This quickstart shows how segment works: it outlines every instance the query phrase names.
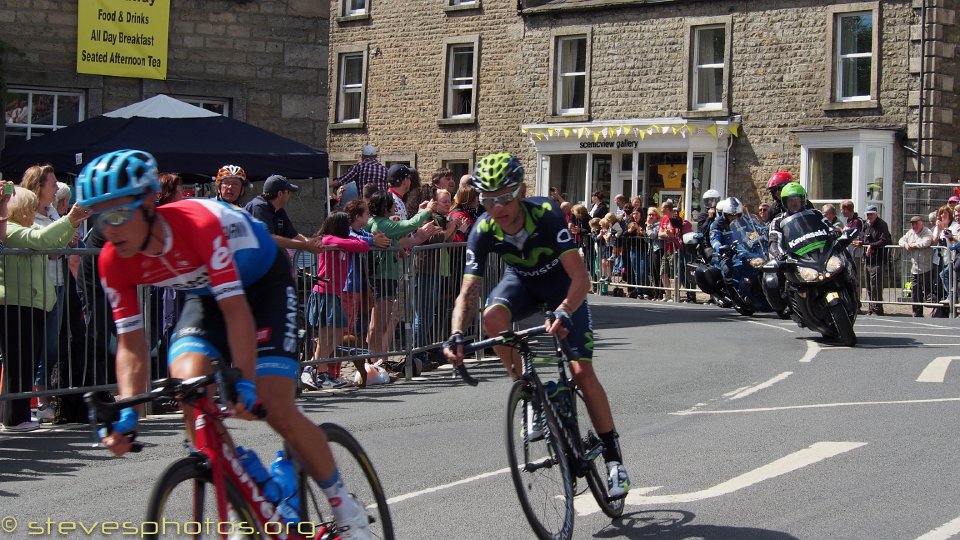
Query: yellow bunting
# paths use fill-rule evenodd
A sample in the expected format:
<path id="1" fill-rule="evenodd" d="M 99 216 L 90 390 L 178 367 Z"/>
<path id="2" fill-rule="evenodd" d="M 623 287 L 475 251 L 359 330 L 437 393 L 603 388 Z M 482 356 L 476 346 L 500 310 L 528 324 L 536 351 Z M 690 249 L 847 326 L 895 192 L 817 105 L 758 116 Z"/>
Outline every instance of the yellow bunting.
<path id="1" fill-rule="evenodd" d="M 541 133 L 534 133 L 538 140 L 543 140 L 543 137 Z"/>
<path id="2" fill-rule="evenodd" d="M 646 135 L 646 131 L 638 131 L 639 138 L 642 140 L 644 140 Z"/>
<path id="3" fill-rule="evenodd" d="M 563 128 L 562 131 L 564 138 L 569 137 L 571 130 L 567 128 Z"/>
<path id="4" fill-rule="evenodd" d="M 623 132 L 625 136 L 630 136 L 633 130 L 633 126 L 623 126 Z"/>
<path id="5" fill-rule="evenodd" d="M 594 138 L 594 142 L 597 142 L 601 134 L 599 133 L 601 132 L 594 132 L 593 134 Z"/>
<path id="6" fill-rule="evenodd" d="M 711 125 L 711 126 L 707 128 L 707 132 L 711 134 L 712 136 L 717 137 L 717 129 L 715 125 Z"/>
<path id="7" fill-rule="evenodd" d="M 738 135 L 739 125 L 733 124 L 731 124 L 728 129 L 729 129 L 730 133 L 737 137 L 738 137 Z"/>

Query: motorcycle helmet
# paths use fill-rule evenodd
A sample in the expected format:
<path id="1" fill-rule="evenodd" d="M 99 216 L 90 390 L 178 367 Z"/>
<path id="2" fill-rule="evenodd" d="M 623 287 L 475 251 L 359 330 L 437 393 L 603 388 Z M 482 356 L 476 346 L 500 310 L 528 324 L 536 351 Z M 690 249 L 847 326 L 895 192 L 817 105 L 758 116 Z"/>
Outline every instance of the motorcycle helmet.
<path id="1" fill-rule="evenodd" d="M 776 199 L 781 198 L 778 190 L 789 183 L 794 182 L 792 174 L 786 171 L 777 171 L 769 179 L 766 187 L 771 194 Z"/>
<path id="2" fill-rule="evenodd" d="M 718 191 L 714 189 L 710 189 L 705 192 L 702 197 L 704 209 L 708 209 L 717 205 L 721 195 Z"/>
<path id="3" fill-rule="evenodd" d="M 523 183 L 524 171 L 519 159 L 508 153 L 504 152 L 487 155 L 478 161 L 471 178 L 471 185 L 481 193 L 496 191 L 503 188 L 516 186 Z"/>
<path id="4" fill-rule="evenodd" d="M 725 199 L 720 201 L 716 204 L 716 211 L 718 216 L 726 213 L 727 204 L 727 200 Z"/>
<path id="5" fill-rule="evenodd" d="M 781 191 L 781 200 L 785 210 L 789 215 L 800 211 L 804 208 L 806 200 L 806 191 L 798 182 L 792 182 L 785 185 Z M 795 200 L 799 201 L 799 204 L 792 202 Z"/>
<path id="6" fill-rule="evenodd" d="M 97 157 L 83 168 L 77 180 L 77 202 L 84 206 L 92 206 L 99 203 L 131 196 L 142 198 L 151 193 L 159 193 L 160 187 L 156 160 L 152 155 L 143 151 L 127 149 L 110 152 Z"/>
<path id="7" fill-rule="evenodd" d="M 723 201 L 723 208 L 722 212 L 728 216 L 741 216 L 743 213 L 743 206 L 740 200 L 735 197 L 729 197 Z M 720 210 L 718 204 L 718 212 Z"/>

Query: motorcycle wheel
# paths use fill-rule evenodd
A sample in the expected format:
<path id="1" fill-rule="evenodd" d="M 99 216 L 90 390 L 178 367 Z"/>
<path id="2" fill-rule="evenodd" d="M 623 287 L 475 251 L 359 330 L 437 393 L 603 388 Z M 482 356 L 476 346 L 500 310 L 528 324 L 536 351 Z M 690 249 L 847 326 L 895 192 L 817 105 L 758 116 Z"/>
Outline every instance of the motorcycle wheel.
<path id="1" fill-rule="evenodd" d="M 830 313 L 833 319 L 838 335 L 840 341 L 845 345 L 849 347 L 855 346 L 857 342 L 857 337 L 853 329 L 853 324 L 841 302 L 836 304 L 828 307 Z"/>

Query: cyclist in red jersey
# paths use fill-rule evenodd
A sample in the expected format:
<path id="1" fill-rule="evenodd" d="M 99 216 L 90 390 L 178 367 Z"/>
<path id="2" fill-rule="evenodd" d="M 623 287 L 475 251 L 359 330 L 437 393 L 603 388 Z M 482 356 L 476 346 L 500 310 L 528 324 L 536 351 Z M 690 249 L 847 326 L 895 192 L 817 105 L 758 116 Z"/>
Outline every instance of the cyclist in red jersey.
<path id="1" fill-rule="evenodd" d="M 266 422 L 293 447 L 330 502 L 343 539 L 370 538 L 367 514 L 344 487 L 324 433 L 295 406 L 295 388 L 299 367 L 297 360 L 296 297 L 288 259 L 269 235 L 263 223 L 218 201 L 190 199 L 155 208 L 155 195 L 159 190 L 156 162 L 149 153 L 125 149 L 100 156 L 87 165 L 78 178 L 78 201 L 98 214 L 95 221 L 107 240 L 98 262 L 105 292 L 111 303 L 118 334 L 117 375 L 121 398 L 145 392 L 149 357 L 136 289 L 141 284 L 175 287 L 188 293 L 169 351 L 171 377 L 186 379 L 211 373 L 211 358 L 220 357 L 240 370 L 235 409 L 237 416 L 250 420 L 261 402 L 267 411 Z M 104 445 L 118 456 L 129 451 L 138 421 L 135 409 L 124 409 L 109 433 L 102 433 Z M 193 426 L 187 421 L 188 436 L 193 437 Z M 185 406 L 185 418 L 191 418 L 191 411 Z"/>

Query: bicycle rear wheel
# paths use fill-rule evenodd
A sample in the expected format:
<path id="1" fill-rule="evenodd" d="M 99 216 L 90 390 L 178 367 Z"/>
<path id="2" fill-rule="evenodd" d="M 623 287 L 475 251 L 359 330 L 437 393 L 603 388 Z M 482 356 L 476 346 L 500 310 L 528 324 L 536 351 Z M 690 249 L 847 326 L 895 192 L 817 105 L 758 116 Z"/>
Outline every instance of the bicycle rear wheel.
<path id="1" fill-rule="evenodd" d="M 533 441 L 526 435 L 532 431 L 527 416 L 527 406 L 533 401 L 536 408 L 538 402 L 529 384 L 522 379 L 514 383 L 509 394 L 506 428 L 508 458 L 511 476 L 525 516 L 539 538 L 565 540 L 572 538 L 574 522 L 574 493 L 572 472 L 563 447 L 561 431 L 556 418 L 548 410 L 544 411 L 544 426 L 539 426 L 545 435 Z"/>
<path id="2" fill-rule="evenodd" d="M 237 488 L 227 480 L 225 485 L 230 508 L 227 522 L 221 521 L 218 514 L 216 493 L 211 472 L 203 456 L 191 455 L 175 462 L 168 467 L 155 485 L 150 497 L 144 531 L 148 533 L 147 524 L 158 529 L 152 534 L 145 534 L 145 538 L 181 538 L 185 537 L 219 539 L 222 533 L 231 538 L 257 539 L 261 537 L 254 513 L 247 505 Z"/>
<path id="3" fill-rule="evenodd" d="M 590 419 L 581 390 L 577 389 L 575 402 L 574 406 L 580 428 L 580 435 L 579 442 L 581 459 L 584 460 L 585 474 L 590 490 L 604 514 L 615 519 L 622 515 L 624 507 L 624 498 L 610 501 L 608 497 L 607 470 L 602 455 L 596 451 L 602 444 Z M 579 415 L 582 410 L 583 416 Z"/>
<path id="4" fill-rule="evenodd" d="M 375 539 L 394 540 L 392 521 L 383 488 L 374 467 L 358 441 L 344 428 L 332 423 L 326 423 L 319 425 L 325 432 L 338 469 L 347 489 L 368 512 L 370 536 Z M 314 479 L 301 471 L 299 489 L 301 505 L 301 520 L 312 523 L 317 530 L 323 525 L 334 530 L 336 526 L 330 506 L 323 492 Z"/>

